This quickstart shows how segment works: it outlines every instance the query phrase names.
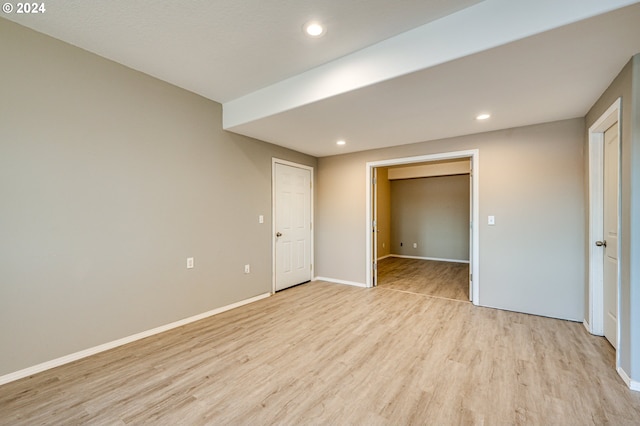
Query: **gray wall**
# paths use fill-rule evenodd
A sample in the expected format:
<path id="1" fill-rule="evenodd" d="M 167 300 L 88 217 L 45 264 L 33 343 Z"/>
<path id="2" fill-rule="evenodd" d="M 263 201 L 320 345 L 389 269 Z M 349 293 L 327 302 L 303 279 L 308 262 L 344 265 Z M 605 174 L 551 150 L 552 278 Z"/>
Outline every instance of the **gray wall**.
<path id="1" fill-rule="evenodd" d="M 316 166 L 316 159 L 221 130 L 221 105 L 0 18 L 0 198 L 0 371 L 1 375 L 271 291 L 271 156 Z M 186 270 L 186 257 L 195 256 L 195 269 Z M 244 275 L 243 264 L 252 264 L 252 274 Z M 257 224 L 259 214 L 265 215 L 265 224 Z"/>
<path id="2" fill-rule="evenodd" d="M 456 260 L 469 261 L 469 175 L 456 175 L 413 179 L 391 180 L 391 241 L 393 254 Z M 413 248 L 413 243 L 417 243 L 417 248 Z"/>
<path id="3" fill-rule="evenodd" d="M 583 157 L 584 119 L 574 119 L 564 121 L 402 146 L 318 159 L 318 181 L 316 227 L 316 271 L 318 276 L 364 283 L 366 271 L 366 162 L 479 148 L 480 222 L 480 301 L 482 305 L 547 316 L 582 321 L 584 300 L 584 161 Z M 496 215 L 496 226 L 487 226 L 487 215 Z"/>
<path id="4" fill-rule="evenodd" d="M 620 273 L 621 288 L 619 296 L 620 302 L 619 322 L 620 326 L 620 336 L 618 348 L 621 366 L 630 377 L 640 383 L 640 219 L 640 155 L 640 53 L 633 57 L 590 110 L 586 117 L 586 130 L 620 97 L 622 98 L 621 117 L 621 234 Z M 585 318 L 589 317 L 588 298 L 585 298 Z M 585 210 L 588 216 L 589 201 L 587 196 L 585 203 Z M 588 266 L 588 251 L 584 251 L 585 265 Z M 588 148 L 588 134 L 584 137 L 586 151 Z M 588 292 L 588 279 L 585 283 L 585 292 Z M 585 172 L 585 181 L 587 184 L 588 168 Z M 588 196 L 588 187 L 585 184 L 585 192 Z M 589 229 L 585 226 L 585 236 Z"/>

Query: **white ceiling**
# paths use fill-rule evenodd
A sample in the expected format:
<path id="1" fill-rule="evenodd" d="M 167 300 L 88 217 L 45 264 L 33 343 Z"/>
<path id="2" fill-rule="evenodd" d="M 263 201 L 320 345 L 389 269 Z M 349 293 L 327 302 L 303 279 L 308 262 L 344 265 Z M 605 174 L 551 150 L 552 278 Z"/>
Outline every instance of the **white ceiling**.
<path id="1" fill-rule="evenodd" d="M 95 1 L 50 0 L 44 15 L 3 14 L 6 18 L 171 83 L 223 104 L 226 129 L 314 155 L 322 156 L 435 139 L 583 116 L 632 55 L 640 51 L 640 1 L 623 0 L 394 0 L 241 0 L 182 1 L 126 0 Z M 326 23 L 327 34 L 316 40 L 302 35 L 302 25 L 313 18 Z M 489 110 L 493 117 L 487 122 L 475 122 L 475 114 Z M 348 140 L 344 147 L 334 145 L 339 137 Z"/>

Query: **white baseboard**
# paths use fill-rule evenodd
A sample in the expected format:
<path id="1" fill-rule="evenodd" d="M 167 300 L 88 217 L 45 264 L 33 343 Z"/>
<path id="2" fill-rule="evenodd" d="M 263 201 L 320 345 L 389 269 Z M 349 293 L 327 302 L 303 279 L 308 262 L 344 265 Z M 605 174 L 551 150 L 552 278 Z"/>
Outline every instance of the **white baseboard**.
<path id="1" fill-rule="evenodd" d="M 618 366 L 617 371 L 620 376 L 630 389 L 630 390 L 640 392 L 640 382 L 631 379 L 624 370 L 620 367 L 619 368 Z"/>
<path id="2" fill-rule="evenodd" d="M 591 330 L 591 327 L 587 320 L 585 319 L 583 322 L 583 324 L 587 331 L 588 332 L 591 334 L 593 334 Z"/>
<path id="3" fill-rule="evenodd" d="M 378 261 L 391 257 L 395 256 L 391 254 L 386 255 L 381 257 L 378 257 L 377 260 Z"/>
<path id="4" fill-rule="evenodd" d="M 367 288 L 366 284 L 350 281 L 343 280 L 324 277 L 316 277 L 315 276 L 314 281 L 325 281 L 327 282 L 341 284 L 353 286 Z"/>
<path id="5" fill-rule="evenodd" d="M 448 262 L 459 263 L 465 263 L 469 264 L 471 262 L 468 260 L 450 259 L 440 258 L 426 257 L 416 256 L 402 255 L 394 254 L 390 254 L 388 257 L 406 258 L 409 259 L 429 260 L 436 261 Z"/>
<path id="6" fill-rule="evenodd" d="M 154 335 L 218 314 L 271 296 L 271 293 L 266 293 L 228 305 L 200 314 L 145 331 L 126 337 L 100 345 L 77 352 L 20 370 L 15 372 L 0 376 L 0 385 L 4 384 L 36 374 L 49 369 L 53 368 L 99 353 Z"/>

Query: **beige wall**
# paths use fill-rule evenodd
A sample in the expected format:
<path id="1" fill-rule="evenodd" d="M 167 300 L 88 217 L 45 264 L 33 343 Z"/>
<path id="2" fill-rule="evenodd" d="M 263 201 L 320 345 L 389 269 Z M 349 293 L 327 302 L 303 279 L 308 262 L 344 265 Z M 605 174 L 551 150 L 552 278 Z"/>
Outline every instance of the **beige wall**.
<path id="1" fill-rule="evenodd" d="M 377 257 L 379 258 L 387 256 L 391 253 L 390 249 L 391 245 L 391 227 L 390 188 L 390 182 L 388 178 L 388 168 L 377 168 L 377 182 L 376 187 L 377 195 L 376 199 L 377 205 Z"/>
<path id="2" fill-rule="evenodd" d="M 637 382 L 640 382 L 640 219 L 640 155 L 640 54 L 636 54 L 624 68 L 589 111 L 585 120 L 587 130 L 618 98 L 622 98 L 621 116 L 621 207 L 620 242 L 621 246 L 620 259 L 620 310 L 619 314 L 620 332 L 619 346 L 620 364 L 626 374 Z M 589 318 L 588 296 L 585 294 L 585 318 Z M 588 266 L 588 248 L 585 244 L 585 266 Z M 584 142 L 586 151 L 588 147 L 588 136 L 585 132 Z M 589 200 L 586 196 L 585 209 L 588 215 Z M 588 280 L 585 280 L 585 293 L 588 291 Z M 585 169 L 585 182 L 587 184 L 588 169 Z M 585 194 L 588 194 L 588 188 L 585 184 Z M 588 235 L 588 229 L 585 225 L 585 234 Z"/>
<path id="3" fill-rule="evenodd" d="M 316 166 L 316 159 L 221 130 L 221 105 L 53 39 L 0 19 L 0 197 L 0 375 L 5 374 L 271 291 L 271 156 Z M 195 269 L 186 270 L 186 257 L 195 256 Z M 251 264 L 252 274 L 244 275 L 242 265 Z M 265 215 L 265 224 L 257 223 L 260 214 Z"/>
<path id="4" fill-rule="evenodd" d="M 464 175 L 395 180 L 391 181 L 391 240 L 392 254 L 404 255 L 439 259 L 469 261 L 469 230 L 470 210 L 469 175 Z M 412 247 L 414 243 L 418 244 L 416 248 Z"/>
<path id="5" fill-rule="evenodd" d="M 558 122 L 337 156 L 320 158 L 318 162 L 318 191 L 316 223 L 316 271 L 319 276 L 364 283 L 366 271 L 366 162 L 479 148 L 480 222 L 480 304 L 487 306 L 579 321 L 583 321 L 584 279 L 584 170 L 583 149 L 584 119 L 574 119 Z M 496 226 L 487 226 L 487 215 L 496 215 Z"/>

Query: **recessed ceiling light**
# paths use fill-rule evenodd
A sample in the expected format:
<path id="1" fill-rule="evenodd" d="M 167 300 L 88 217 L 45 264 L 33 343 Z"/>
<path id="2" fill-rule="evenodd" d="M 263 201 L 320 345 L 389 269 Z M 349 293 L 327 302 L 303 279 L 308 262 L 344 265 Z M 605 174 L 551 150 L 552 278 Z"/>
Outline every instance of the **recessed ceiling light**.
<path id="1" fill-rule="evenodd" d="M 491 117 L 491 115 L 487 113 L 484 113 L 477 116 L 476 119 L 482 121 L 482 120 L 486 120 Z"/>
<path id="2" fill-rule="evenodd" d="M 340 140 L 335 143 L 340 146 L 347 144 L 346 143 L 346 141 L 342 140 Z"/>
<path id="3" fill-rule="evenodd" d="M 310 21 L 304 25 L 304 32 L 309 36 L 315 38 L 320 37 L 325 34 L 325 29 L 319 22 L 315 21 Z"/>

